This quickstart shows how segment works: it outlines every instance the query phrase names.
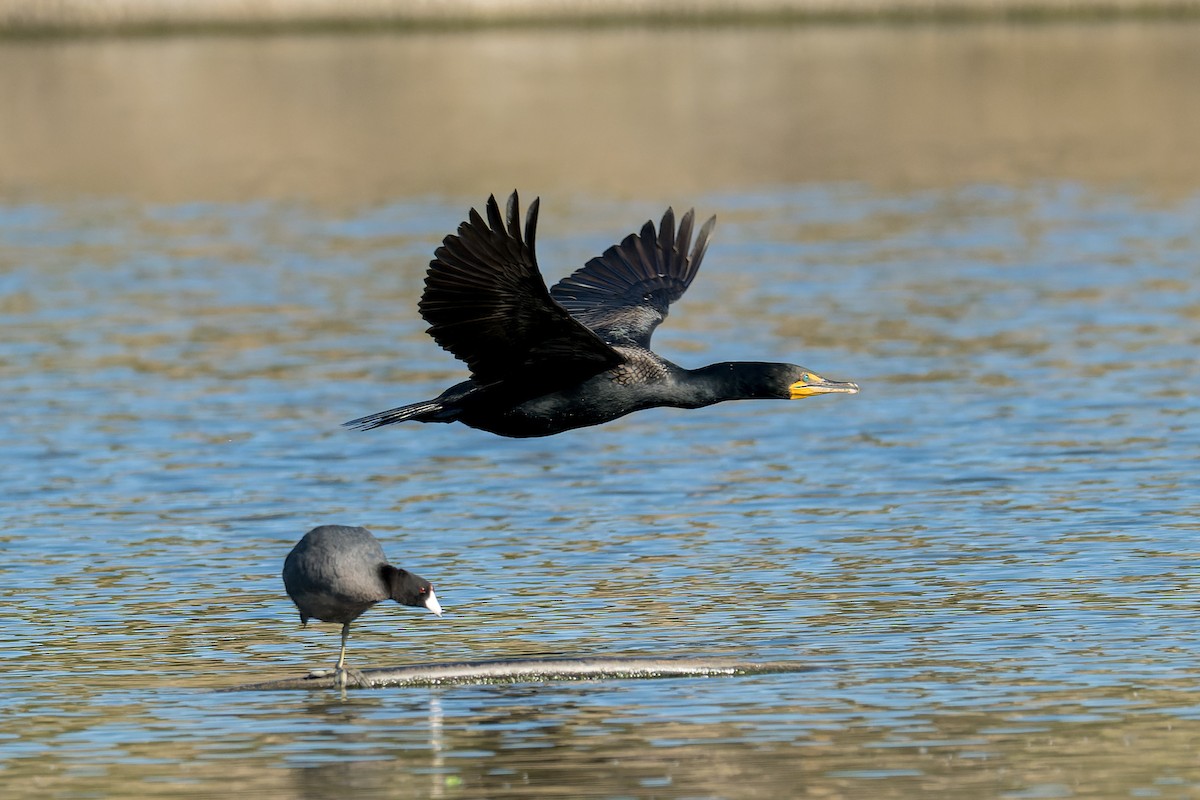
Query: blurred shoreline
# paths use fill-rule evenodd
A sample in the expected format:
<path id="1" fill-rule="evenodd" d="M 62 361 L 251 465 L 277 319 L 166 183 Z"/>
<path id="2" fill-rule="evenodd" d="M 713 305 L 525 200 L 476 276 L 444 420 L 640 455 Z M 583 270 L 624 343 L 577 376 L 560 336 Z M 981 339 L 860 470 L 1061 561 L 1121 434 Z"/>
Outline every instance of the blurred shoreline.
<path id="1" fill-rule="evenodd" d="M 0 100 L 5 110 L 0 141 L 0 202 L 58 201 L 78 197 L 124 197 L 152 203 L 284 201 L 350 208 L 420 196 L 475 199 L 517 187 L 530 194 L 626 198 L 670 204 L 711 192 L 747 192 L 763 187 L 850 183 L 894 193 L 976 185 L 1027 185 L 1064 181 L 1160 197 L 1190 197 L 1200 190 L 1200 161 L 1192 156 L 1200 128 L 1194 76 L 1200 74 L 1200 22 L 1135 22 L 1037 25 L 823 25 L 668 28 L 522 28 L 343 35 L 50 37 L 0 45 Z"/>
<path id="2" fill-rule="evenodd" d="M 22 36 L 204 32 L 239 32 L 369 30 L 384 28 L 451 29 L 490 26 L 654 24 L 664 25 L 911 21 L 1060 20 L 1200 17 L 1200 0 L 581 0 L 319 0 L 192 0 L 186 3 L 149 0 L 0 0 L 0 36 Z"/>

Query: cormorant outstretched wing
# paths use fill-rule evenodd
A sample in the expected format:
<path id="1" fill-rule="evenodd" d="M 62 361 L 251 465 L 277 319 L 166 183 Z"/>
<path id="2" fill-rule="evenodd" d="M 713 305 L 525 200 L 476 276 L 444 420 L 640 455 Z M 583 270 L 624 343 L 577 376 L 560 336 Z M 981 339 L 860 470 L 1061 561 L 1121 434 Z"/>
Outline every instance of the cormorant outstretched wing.
<path id="1" fill-rule="evenodd" d="M 667 209 L 656 234 L 652 221 L 647 221 L 638 234 L 632 234 L 556 284 L 549 294 L 576 319 L 609 343 L 634 345 L 649 349 L 651 334 L 667 315 L 670 304 L 681 297 L 696 274 L 707 248 L 716 217 L 710 218 L 701 228 L 689 255 L 694 215 L 694 209 L 683 215 L 677 233 L 673 209 Z"/>
<path id="2" fill-rule="evenodd" d="M 487 223 L 473 207 L 467 220 L 443 240 L 430 264 L 419 309 L 437 343 L 468 365 L 474 381 L 480 384 L 519 380 L 542 386 L 573 383 L 622 363 L 623 357 L 551 298 L 537 265 L 534 249 L 539 199 L 530 204 L 523 237 L 519 218 L 518 195 L 515 190 L 508 199 L 506 218 L 502 218 L 494 196 L 490 196 L 486 205 Z"/>

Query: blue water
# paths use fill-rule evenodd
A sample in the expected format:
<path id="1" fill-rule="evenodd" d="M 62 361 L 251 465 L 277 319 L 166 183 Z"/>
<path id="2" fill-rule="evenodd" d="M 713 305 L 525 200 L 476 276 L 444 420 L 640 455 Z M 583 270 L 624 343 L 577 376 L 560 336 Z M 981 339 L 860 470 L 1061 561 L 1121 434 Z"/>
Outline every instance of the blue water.
<path id="1" fill-rule="evenodd" d="M 270 203 L 161 206 L 115 201 L 0 206 L 0 371 L 7 399 L 0 435 L 5 460 L 0 607 L 7 688 L 0 698 L 0 783 L 18 796 L 189 796 L 586 797 L 1184 797 L 1198 790 L 1197 447 L 1196 349 L 1200 341 L 1195 197 L 1166 202 L 1066 183 L 887 194 L 852 184 L 688 197 L 720 222 L 699 278 L 655 336 L 656 350 L 686 367 L 728 359 L 796 361 L 830 378 L 859 382 L 860 395 L 647 412 L 543 440 L 506 440 L 460 426 L 403 425 L 360 434 L 339 428 L 346 419 L 435 395 L 466 372 L 425 335 L 415 307 L 431 251 L 477 198 L 420 198 L 339 214 Z M 328 666 L 336 659 L 337 626 L 301 626 L 278 578 L 284 555 L 306 530 L 321 523 L 365 524 L 395 562 L 433 580 L 447 613 L 442 620 L 388 603 L 355 623 L 348 658 L 355 667 L 550 655 L 725 656 L 796 661 L 807 669 L 782 675 L 289 693 L 217 693 L 212 690 Z M 542 269 L 555 280 L 662 209 L 578 196 L 538 236 Z"/>

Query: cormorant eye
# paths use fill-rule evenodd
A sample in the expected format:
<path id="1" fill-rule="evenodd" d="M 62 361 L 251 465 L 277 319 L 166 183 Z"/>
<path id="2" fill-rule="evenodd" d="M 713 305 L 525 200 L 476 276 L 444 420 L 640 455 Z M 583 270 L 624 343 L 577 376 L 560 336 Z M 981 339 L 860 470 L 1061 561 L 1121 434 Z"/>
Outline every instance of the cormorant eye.
<path id="1" fill-rule="evenodd" d="M 800 377 L 801 382 L 807 383 L 811 382 L 812 378 L 810 373 L 804 372 Z"/>

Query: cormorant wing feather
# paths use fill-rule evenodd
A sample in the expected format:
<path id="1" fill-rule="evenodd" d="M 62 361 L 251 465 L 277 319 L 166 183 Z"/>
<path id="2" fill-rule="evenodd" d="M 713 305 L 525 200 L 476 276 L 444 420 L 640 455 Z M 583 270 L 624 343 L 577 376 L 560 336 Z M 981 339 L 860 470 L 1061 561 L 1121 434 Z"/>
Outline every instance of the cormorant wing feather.
<path id="1" fill-rule="evenodd" d="M 624 358 L 552 299 L 537 266 L 534 248 L 539 200 L 535 199 L 528 209 L 524 237 L 520 225 L 517 191 L 508 198 L 506 218 L 502 218 L 494 196 L 488 197 L 486 222 L 474 208 L 455 234 L 447 235 L 430 264 L 419 309 L 437 343 L 468 365 L 475 381 L 481 385 L 520 379 L 541 386 L 547 381 L 553 384 L 570 384 L 620 364 Z"/>
<path id="2" fill-rule="evenodd" d="M 710 218 L 699 231 L 695 243 L 691 246 L 694 210 L 684 213 L 676 233 L 674 210 L 668 207 L 656 232 L 652 221 L 647 221 L 638 234 L 631 234 L 550 289 L 551 296 L 578 320 L 612 344 L 630 344 L 648 349 L 652 333 L 667 315 L 670 304 L 681 297 L 695 276 L 707 248 L 716 217 Z"/>

